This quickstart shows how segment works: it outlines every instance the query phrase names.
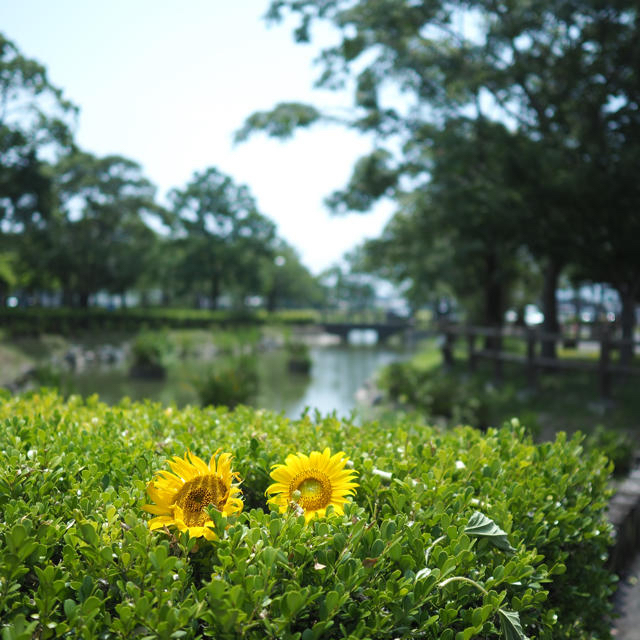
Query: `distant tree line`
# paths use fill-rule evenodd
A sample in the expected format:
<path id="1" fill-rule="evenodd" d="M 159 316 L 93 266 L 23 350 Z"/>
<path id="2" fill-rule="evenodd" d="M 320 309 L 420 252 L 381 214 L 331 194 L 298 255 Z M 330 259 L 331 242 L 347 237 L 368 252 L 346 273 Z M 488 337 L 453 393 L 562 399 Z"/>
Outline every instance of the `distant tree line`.
<path id="1" fill-rule="evenodd" d="M 573 282 L 606 282 L 618 291 L 622 303 L 621 324 L 624 338 L 632 338 L 640 292 L 640 179 L 640 10 L 637 1 L 561 0 L 469 0 L 462 2 L 395 0 L 272 0 L 268 17 L 276 22 L 289 13 L 301 19 L 293 34 L 298 42 L 308 42 L 315 22 L 329 21 L 341 37 L 320 55 L 319 87 L 352 90 L 354 105 L 351 114 L 321 111 L 310 105 L 287 102 L 250 116 L 235 137 L 242 141 L 258 130 L 283 139 L 317 122 L 336 122 L 372 136 L 375 149 L 356 163 L 349 183 L 326 200 L 335 211 L 368 211 L 382 196 L 394 199 L 398 209 L 380 238 L 367 242 L 360 253 L 360 266 L 404 286 L 414 307 L 449 296 L 464 307 L 470 320 L 496 326 L 502 323 L 506 309 L 537 298 L 542 304 L 547 332 L 558 331 L 557 291 L 561 276 Z M 555 356 L 555 344 L 545 344 L 546 356 Z M 631 358 L 631 345 L 626 345 L 622 358 Z"/>
<path id="2" fill-rule="evenodd" d="M 258 210 L 250 191 L 213 167 L 195 174 L 186 186 L 171 190 L 166 206 L 157 203 L 156 189 L 136 162 L 118 155 L 99 157 L 78 148 L 72 135 L 78 111 L 49 80 L 45 67 L 23 55 L 12 42 L 0 34 L 0 306 L 10 294 L 20 292 L 36 301 L 46 291 L 68 306 L 87 307 L 98 292 L 110 294 L 125 304 L 127 292 L 137 292 L 142 303 L 149 303 L 153 293 L 158 304 L 217 307 L 224 298 L 236 308 L 254 299 L 270 309 L 283 306 L 308 307 L 322 305 L 327 292 L 301 262 L 295 250 L 278 236 L 275 224 Z"/>

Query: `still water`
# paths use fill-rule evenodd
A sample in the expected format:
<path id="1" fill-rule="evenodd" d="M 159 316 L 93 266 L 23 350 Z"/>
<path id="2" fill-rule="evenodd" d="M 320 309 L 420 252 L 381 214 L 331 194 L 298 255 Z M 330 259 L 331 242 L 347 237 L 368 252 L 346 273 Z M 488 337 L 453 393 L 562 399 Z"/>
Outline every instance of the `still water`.
<path id="1" fill-rule="evenodd" d="M 292 386 L 278 384 L 278 380 L 272 380 L 269 385 L 263 385 L 264 393 L 258 400 L 261 406 L 284 412 L 289 418 L 298 418 L 307 408 L 319 410 L 323 414 L 335 411 L 338 416 L 348 415 L 357 406 L 356 393 L 381 367 L 402 357 L 401 352 L 380 347 L 354 346 L 332 346 L 311 349 L 312 365 L 310 376 L 300 379 Z"/>
<path id="2" fill-rule="evenodd" d="M 375 345 L 333 345 L 311 347 L 312 368 L 309 375 L 292 374 L 287 369 L 284 351 L 273 351 L 260 354 L 258 359 L 259 393 L 253 405 L 283 413 L 288 417 L 296 419 L 307 409 L 312 410 L 317 409 L 323 414 L 334 412 L 340 417 L 348 416 L 357 407 L 356 392 L 384 365 L 406 357 L 402 351 Z M 63 380 L 64 391 L 88 395 L 97 393 L 102 401 L 113 405 L 126 396 L 134 400 L 149 399 L 167 405 L 183 406 L 200 403 L 194 383 L 208 364 L 196 361 L 177 362 L 170 366 L 166 380 L 143 380 L 129 378 L 126 367 L 91 367 L 67 377 Z"/>

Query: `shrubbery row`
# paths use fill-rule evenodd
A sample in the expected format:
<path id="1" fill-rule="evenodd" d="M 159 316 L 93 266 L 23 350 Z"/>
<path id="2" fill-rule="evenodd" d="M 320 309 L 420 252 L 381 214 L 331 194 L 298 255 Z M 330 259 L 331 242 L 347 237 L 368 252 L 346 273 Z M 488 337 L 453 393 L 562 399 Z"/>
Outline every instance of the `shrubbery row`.
<path id="1" fill-rule="evenodd" d="M 71 637 L 86 638 L 419 638 L 452 640 L 527 637 L 581 640 L 609 637 L 608 599 L 614 582 L 604 566 L 611 533 L 605 517 L 609 464 L 599 453 L 583 451 L 579 436 L 536 446 L 517 422 L 483 433 L 468 427 L 442 432 L 401 419 L 386 425 L 307 415 L 297 422 L 265 411 L 187 408 L 181 411 L 149 403 L 106 406 L 95 398 L 63 400 L 54 393 L 42 392 L 20 397 L 3 396 L 1 405 L 0 534 L 0 611 L 3 639 Z M 190 450 L 206 459 L 219 447 L 234 454 L 234 468 L 241 476 L 245 510 L 227 521 L 216 518 L 217 542 L 193 538 L 175 531 L 149 531 L 149 515 L 142 511 L 147 483 L 168 457 Z M 265 495 L 271 467 L 292 452 L 318 450 L 346 451 L 359 474 L 357 494 L 343 515 L 305 523 L 302 517 L 268 511 Z"/>
<path id="2" fill-rule="evenodd" d="M 284 323 L 307 324 L 319 321 L 319 313 L 312 310 L 292 310 L 269 313 L 261 310 L 255 311 L 210 310 L 158 308 L 138 308 L 109 310 L 101 308 L 80 309 L 60 308 L 18 308 L 14 309 L 2 308 L 0 312 L 0 325 L 15 335 L 35 335 L 43 333 L 53 333 L 67 335 L 80 331 L 137 331 L 147 328 L 201 328 L 215 325 L 232 326 L 271 323 Z"/>
<path id="3" fill-rule="evenodd" d="M 520 387 L 516 384 L 496 384 L 485 374 L 470 375 L 454 371 L 444 371 L 440 368 L 424 369 L 411 360 L 390 363 L 382 369 L 377 382 L 388 404 L 426 416 L 429 421 L 450 424 L 471 424 L 480 428 L 485 428 L 504 418 L 506 409 L 518 403 Z M 623 429 L 610 427 L 582 425 L 589 434 L 586 443 L 587 448 L 597 448 L 604 452 L 615 465 L 614 473 L 618 476 L 626 475 L 632 466 L 635 444 L 635 439 Z M 520 418 L 526 417 L 528 429 L 537 437 L 541 429 L 538 419 L 538 412 L 531 409 L 525 410 L 521 409 Z"/>

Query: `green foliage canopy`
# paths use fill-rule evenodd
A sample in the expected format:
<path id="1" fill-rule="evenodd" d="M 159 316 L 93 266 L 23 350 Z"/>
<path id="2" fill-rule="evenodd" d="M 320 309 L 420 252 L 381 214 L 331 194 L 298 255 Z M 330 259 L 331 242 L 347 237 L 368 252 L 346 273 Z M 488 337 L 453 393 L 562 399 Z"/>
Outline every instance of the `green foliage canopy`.
<path id="1" fill-rule="evenodd" d="M 184 189 L 174 189 L 170 195 L 172 209 L 184 249 L 184 261 L 181 265 L 185 278 L 208 283 L 211 299 L 216 306 L 224 285 L 229 286 L 246 280 L 259 271 L 258 266 L 262 258 L 272 260 L 274 256 L 275 225 L 258 211 L 254 200 L 246 186 L 236 185 L 229 177 L 212 167 L 203 172 L 197 173 Z"/>
<path id="2" fill-rule="evenodd" d="M 392 195 L 405 207 L 405 193 L 437 191 L 425 198 L 430 212 L 436 200 L 447 203 L 450 224 L 445 234 L 453 252 L 463 258 L 476 252 L 468 241 L 469 233 L 480 228 L 498 236 L 492 243 L 505 267 L 503 275 L 482 267 L 485 294 L 497 283 L 507 289 L 516 241 L 534 258 L 546 276 L 543 297 L 547 330 L 556 330 L 555 292 L 560 272 L 568 264 L 593 265 L 590 277 L 611 282 L 631 301 L 638 295 L 637 255 L 628 251 L 628 240 L 637 230 L 639 192 L 637 182 L 629 179 L 637 165 L 640 85 L 638 7 L 632 0 L 606 4 L 587 0 L 571 3 L 552 0 L 534 5 L 529 1 L 445 3 L 439 0 L 418 3 L 407 0 L 273 0 L 267 17 L 275 22 L 290 14 L 299 17 L 294 39 L 308 42 L 314 21 L 327 21 L 336 28 L 339 42 L 320 53 L 318 86 L 353 91 L 354 111 L 344 124 L 374 136 L 375 151 L 357 163 L 350 183 L 328 199 L 334 209 L 368 210 L 380 196 Z M 281 105 L 248 121 L 242 131 L 243 140 L 253 128 L 276 136 L 291 135 L 291 128 L 270 127 L 270 119 L 282 119 Z M 425 272 L 417 265 L 404 264 L 392 269 L 413 277 Z M 414 258 L 416 242 L 393 257 L 406 263 Z M 476 138 L 459 148 L 460 130 L 475 128 Z M 433 247 L 432 238 L 423 235 L 424 255 Z M 305 125 L 332 115 L 314 112 Z M 403 226 L 417 214 L 401 212 Z M 594 245 L 605 249 L 594 261 Z M 504 299 L 504 293 L 494 292 L 490 297 Z M 448 277 L 446 262 L 439 269 Z M 482 224 L 469 224 L 471 216 Z M 481 253 L 491 252 L 487 242 Z M 423 288 L 413 281 L 414 292 Z M 498 299 L 496 316 L 503 307 Z M 461 197 L 460 186 L 470 198 Z"/>
<path id="3" fill-rule="evenodd" d="M 70 148 L 72 143 L 71 128 L 77 109 L 64 98 L 62 91 L 50 83 L 45 68 L 37 62 L 22 55 L 14 43 L 0 33 L 0 221 L 11 227 L 23 228 L 48 216 L 52 205 L 50 190 L 50 177 L 47 170 L 47 161 Z"/>

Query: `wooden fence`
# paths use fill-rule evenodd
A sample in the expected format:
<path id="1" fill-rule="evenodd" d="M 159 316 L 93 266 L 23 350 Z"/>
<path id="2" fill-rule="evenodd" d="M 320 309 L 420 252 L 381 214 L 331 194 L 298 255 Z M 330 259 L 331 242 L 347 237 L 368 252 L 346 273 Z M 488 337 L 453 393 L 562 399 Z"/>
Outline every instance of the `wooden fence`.
<path id="1" fill-rule="evenodd" d="M 597 375 L 601 400 L 607 402 L 611 400 L 613 376 L 640 376 L 640 367 L 613 359 L 612 355 L 623 346 L 632 344 L 635 349 L 640 344 L 639 340 L 625 340 L 614 338 L 609 330 L 603 329 L 588 342 L 598 344 L 598 359 L 592 362 L 578 359 L 544 357 L 539 347 L 544 343 L 564 344 L 569 338 L 564 334 L 549 334 L 535 328 L 512 327 L 494 328 L 448 324 L 441 327 L 443 360 L 446 366 L 451 367 L 454 362 L 454 347 L 456 340 L 465 340 L 469 368 L 475 371 L 479 359 L 491 359 L 494 364 L 494 376 L 498 382 L 503 379 L 503 363 L 508 362 L 521 364 L 526 370 L 527 381 L 530 388 L 536 388 L 539 374 L 546 371 L 580 371 Z M 526 355 L 505 350 L 503 341 L 505 337 L 526 342 Z M 579 345 L 580 339 L 570 337 L 571 342 Z M 484 346 L 477 345 L 480 338 L 485 342 Z"/>

